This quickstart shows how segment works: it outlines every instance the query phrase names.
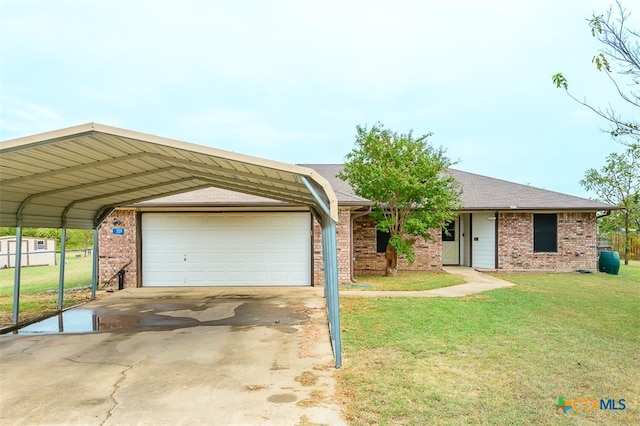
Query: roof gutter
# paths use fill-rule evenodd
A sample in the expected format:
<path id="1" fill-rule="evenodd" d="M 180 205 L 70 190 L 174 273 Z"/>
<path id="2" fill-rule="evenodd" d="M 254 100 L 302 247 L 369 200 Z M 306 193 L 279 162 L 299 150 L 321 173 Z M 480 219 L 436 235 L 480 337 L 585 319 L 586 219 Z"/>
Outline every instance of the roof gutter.
<path id="1" fill-rule="evenodd" d="M 612 211 L 610 210 L 608 211 L 606 211 L 602 214 L 596 214 L 596 220 L 599 219 L 606 217 L 610 215 L 611 215 Z"/>

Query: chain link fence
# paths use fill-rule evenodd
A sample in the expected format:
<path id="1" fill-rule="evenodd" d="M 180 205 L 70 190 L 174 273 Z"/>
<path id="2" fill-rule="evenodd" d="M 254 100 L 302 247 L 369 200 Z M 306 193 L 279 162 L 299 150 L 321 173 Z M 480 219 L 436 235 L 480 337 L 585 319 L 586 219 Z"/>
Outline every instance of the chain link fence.
<path id="1" fill-rule="evenodd" d="M 57 313 L 60 271 L 61 262 L 64 262 L 64 276 L 63 309 L 79 304 L 91 298 L 93 248 L 89 248 L 70 250 L 66 250 L 64 260 L 60 256 L 60 251 L 38 249 L 37 242 L 43 240 L 36 240 L 33 251 L 30 247 L 21 254 L 19 306 L 19 323 L 25 323 L 41 317 Z M 0 327 L 5 327 L 13 324 L 14 283 L 16 258 L 15 251 L 7 247 L 0 255 Z"/>

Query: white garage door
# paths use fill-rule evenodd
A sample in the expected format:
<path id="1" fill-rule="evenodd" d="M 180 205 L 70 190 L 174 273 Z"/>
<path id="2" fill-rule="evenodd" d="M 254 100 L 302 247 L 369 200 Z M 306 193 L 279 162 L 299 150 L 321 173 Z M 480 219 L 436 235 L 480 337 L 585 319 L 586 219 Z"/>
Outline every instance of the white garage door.
<path id="1" fill-rule="evenodd" d="M 143 213 L 142 218 L 142 262 L 143 286 L 267 286 L 271 285 L 286 286 L 311 285 L 311 213 L 287 212 L 272 212 L 268 213 Z"/>

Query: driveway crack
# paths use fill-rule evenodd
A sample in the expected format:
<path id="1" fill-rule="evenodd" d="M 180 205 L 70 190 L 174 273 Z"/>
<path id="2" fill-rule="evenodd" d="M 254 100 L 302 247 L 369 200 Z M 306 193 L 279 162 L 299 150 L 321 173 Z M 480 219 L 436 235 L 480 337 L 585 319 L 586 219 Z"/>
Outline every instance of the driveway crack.
<path id="1" fill-rule="evenodd" d="M 74 359 L 66 357 L 61 359 L 68 361 L 72 363 L 79 364 L 101 365 L 111 365 L 125 367 L 130 367 L 133 365 L 126 364 L 109 362 L 101 361 L 89 361 Z"/>
<path id="2" fill-rule="evenodd" d="M 28 354 L 33 355 L 29 352 L 27 352 L 37 345 L 43 340 L 41 339 L 37 339 L 27 347 L 21 350 L 20 353 L 23 354 Z"/>
<path id="3" fill-rule="evenodd" d="M 101 422 L 101 426 L 104 426 L 108 420 L 112 417 L 113 411 L 117 408 L 119 404 L 116 398 L 116 394 L 119 390 L 122 384 L 127 378 L 127 374 L 137 363 L 134 364 L 126 365 L 124 369 L 120 373 L 120 377 L 116 381 L 113 386 L 113 390 L 110 395 L 111 400 L 113 405 L 112 406 L 107 413 L 106 418 Z"/>

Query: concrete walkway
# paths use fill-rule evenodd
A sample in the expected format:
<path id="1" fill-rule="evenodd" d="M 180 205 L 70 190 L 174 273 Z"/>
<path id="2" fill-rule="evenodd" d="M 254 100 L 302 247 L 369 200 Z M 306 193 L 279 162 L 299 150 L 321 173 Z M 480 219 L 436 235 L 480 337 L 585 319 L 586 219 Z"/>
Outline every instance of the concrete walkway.
<path id="1" fill-rule="evenodd" d="M 478 271 L 470 267 L 458 266 L 448 266 L 443 268 L 445 272 L 462 278 L 467 282 L 464 284 L 451 286 L 437 289 L 421 291 L 378 291 L 356 290 L 340 290 L 340 296 L 347 297 L 457 297 L 466 296 L 490 290 L 513 286 L 515 284 Z"/>

